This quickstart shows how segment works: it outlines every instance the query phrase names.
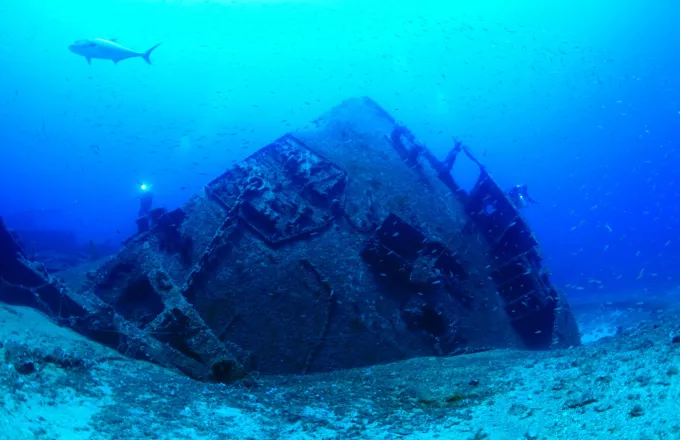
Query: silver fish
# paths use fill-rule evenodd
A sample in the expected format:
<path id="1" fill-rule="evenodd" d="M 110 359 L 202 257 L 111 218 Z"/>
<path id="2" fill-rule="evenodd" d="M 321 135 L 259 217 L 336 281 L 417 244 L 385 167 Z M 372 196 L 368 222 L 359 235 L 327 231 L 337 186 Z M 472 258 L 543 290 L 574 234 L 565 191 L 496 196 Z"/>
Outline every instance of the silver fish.
<path id="1" fill-rule="evenodd" d="M 138 52 L 123 46 L 117 43 L 116 39 L 103 39 L 96 38 L 90 39 L 79 40 L 68 46 L 68 49 L 75 54 L 85 57 L 89 65 L 92 59 L 100 59 L 111 60 L 115 63 L 129 58 L 140 57 L 144 59 L 148 64 L 151 64 L 150 55 L 161 43 L 157 44 L 149 49 L 145 52 Z"/>

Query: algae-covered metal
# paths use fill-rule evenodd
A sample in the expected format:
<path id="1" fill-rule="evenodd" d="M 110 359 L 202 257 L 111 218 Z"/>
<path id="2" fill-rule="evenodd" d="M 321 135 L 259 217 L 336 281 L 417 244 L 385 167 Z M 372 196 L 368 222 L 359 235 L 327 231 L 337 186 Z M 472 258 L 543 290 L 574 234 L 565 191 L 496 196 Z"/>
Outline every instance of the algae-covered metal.
<path id="1" fill-rule="evenodd" d="M 70 298 L 95 298 L 99 308 L 85 312 L 87 325 L 73 326 L 85 334 L 100 335 L 99 326 L 116 333 L 131 328 L 155 350 L 129 350 L 130 343 L 99 337 L 104 342 L 137 357 L 144 357 L 202 379 L 235 380 L 254 369 L 262 373 L 299 373 L 356 367 L 420 356 L 445 355 L 503 347 L 546 348 L 579 344 L 579 332 L 563 295 L 551 286 L 547 272 L 542 268 L 537 243 L 526 223 L 480 163 L 480 178 L 470 194 L 459 188 L 450 170 L 461 152 L 476 160 L 459 142 L 444 161 L 440 161 L 404 127 L 368 98 L 348 100 L 304 128 L 273 141 L 208 184 L 204 194 L 193 197 L 178 211 L 154 213 L 151 227 L 128 240 L 123 250 L 89 275 L 82 285 L 61 286 L 57 292 Z M 53 317 L 69 322 L 63 311 L 51 306 L 47 310 Z"/>

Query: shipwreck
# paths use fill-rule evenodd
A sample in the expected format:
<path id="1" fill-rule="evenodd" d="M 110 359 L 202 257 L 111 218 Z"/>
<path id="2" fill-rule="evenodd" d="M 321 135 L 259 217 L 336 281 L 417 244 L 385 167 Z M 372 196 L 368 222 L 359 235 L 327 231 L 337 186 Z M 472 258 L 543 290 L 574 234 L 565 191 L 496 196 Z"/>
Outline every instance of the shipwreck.
<path id="1" fill-rule="evenodd" d="M 446 356 L 496 348 L 550 349 L 580 344 L 579 332 L 565 295 L 551 284 L 549 271 L 543 266 L 539 245 L 529 226 L 485 168 L 464 144 L 456 143 L 446 158 L 438 159 L 412 133 L 369 98 L 348 99 L 304 128 L 280 137 L 216 178 L 178 210 L 157 209 L 139 223 L 139 233 L 128 239 L 121 250 L 95 267 L 52 272 L 23 252 L 19 237 L 0 222 L 0 301 L 36 307 L 59 323 L 132 357 L 147 360 L 181 372 L 195 379 L 230 382 L 256 371 L 262 374 L 299 374 L 372 365 L 419 356 Z M 458 186 L 452 168 L 462 154 L 479 166 L 479 179 L 469 192 Z"/>

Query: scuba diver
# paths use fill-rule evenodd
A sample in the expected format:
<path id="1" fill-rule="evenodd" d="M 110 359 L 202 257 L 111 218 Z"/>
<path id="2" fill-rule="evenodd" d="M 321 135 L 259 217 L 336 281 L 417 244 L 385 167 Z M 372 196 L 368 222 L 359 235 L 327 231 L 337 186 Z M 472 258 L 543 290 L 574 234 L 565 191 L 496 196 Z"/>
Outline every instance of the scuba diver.
<path id="1" fill-rule="evenodd" d="M 140 189 L 142 193 L 139 198 L 140 200 L 140 207 L 138 217 L 144 217 L 148 215 L 152 208 L 153 198 L 153 193 L 151 190 L 150 185 L 145 184 L 141 184 Z"/>
<path id="2" fill-rule="evenodd" d="M 508 192 L 508 196 L 517 209 L 528 207 L 528 203 L 539 204 L 539 202 L 531 197 L 528 193 L 528 188 L 526 184 L 518 184 L 510 189 Z"/>

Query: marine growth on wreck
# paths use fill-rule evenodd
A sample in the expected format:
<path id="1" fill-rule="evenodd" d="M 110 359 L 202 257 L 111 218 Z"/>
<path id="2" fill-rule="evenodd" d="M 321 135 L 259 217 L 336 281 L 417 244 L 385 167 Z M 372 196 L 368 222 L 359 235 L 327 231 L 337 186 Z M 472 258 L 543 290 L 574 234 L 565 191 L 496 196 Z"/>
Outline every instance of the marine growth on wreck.
<path id="1" fill-rule="evenodd" d="M 343 102 L 307 126 L 281 137 L 212 180 L 203 191 L 172 212 L 159 207 L 140 217 L 138 233 L 127 240 L 123 249 L 75 282 L 65 282 L 28 257 L 10 231 L 3 229 L 3 301 L 37 307 L 56 321 L 132 357 L 149 360 L 201 380 L 231 382 L 252 374 L 299 374 L 362 367 L 422 356 L 445 356 L 503 348 L 547 349 L 579 345 L 579 332 L 564 295 L 552 285 L 542 262 L 537 241 L 517 208 L 465 145 L 457 142 L 444 161 L 437 158 L 410 131 L 369 98 L 356 98 Z M 481 167 L 478 181 L 469 193 L 460 188 L 451 172 L 458 155 L 466 155 Z"/>

